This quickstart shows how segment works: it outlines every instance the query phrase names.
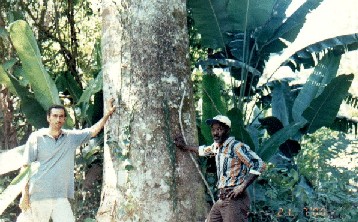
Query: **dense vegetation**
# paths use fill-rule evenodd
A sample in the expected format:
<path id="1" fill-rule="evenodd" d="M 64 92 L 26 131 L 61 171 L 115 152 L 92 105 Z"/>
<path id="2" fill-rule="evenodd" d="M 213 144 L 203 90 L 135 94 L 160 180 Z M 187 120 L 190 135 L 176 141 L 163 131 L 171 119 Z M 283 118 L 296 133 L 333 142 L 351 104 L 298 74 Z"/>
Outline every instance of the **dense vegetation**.
<path id="1" fill-rule="evenodd" d="M 344 166 L 336 166 L 329 162 L 342 154 L 353 155 L 358 145 L 351 135 L 357 135 L 357 123 L 348 116 L 336 116 L 341 105 L 345 103 L 356 109 L 358 99 L 347 92 L 358 73 L 338 73 L 342 55 L 348 51 L 356 50 L 358 45 L 357 33 L 343 33 L 311 43 L 296 41 L 308 13 L 320 6 L 322 1 L 307 1 L 288 17 L 285 13 L 290 4 L 291 0 L 248 1 L 244 0 L 218 1 L 197 0 L 188 2 L 188 20 L 192 74 L 195 87 L 194 96 L 197 100 L 199 143 L 204 144 L 211 143 L 209 128 L 200 121 L 220 113 L 232 118 L 234 135 L 251 146 L 268 163 L 268 168 L 251 189 L 252 205 L 251 221 L 356 221 L 358 217 L 357 175 L 358 171 L 354 158 Z M 95 1 L 80 0 L 76 1 L 7 1 L 0 4 L 0 84 L 0 120 L 1 150 L 8 150 L 22 144 L 33 129 L 47 126 L 44 118 L 46 107 L 53 102 L 65 103 L 71 115 L 68 126 L 82 127 L 95 121 L 102 115 L 100 32 L 99 9 Z M 76 198 L 73 205 L 79 221 L 91 221 L 94 217 L 100 202 L 101 173 L 102 162 L 101 137 L 86 147 L 81 148 L 77 155 L 76 180 Z M 213 159 L 202 158 L 200 163 L 209 185 L 208 193 L 215 193 L 216 180 Z M 271 79 L 280 67 L 288 67 L 296 74 L 295 78 Z M 6 221 L 13 221 L 19 210 L 16 205 L 19 201 L 15 201 L 0 217 Z M 17 173 L 11 172 L 3 175 L 0 180 L 0 191 L 4 190 Z M 311 74 L 305 83 L 296 83 L 301 71 L 310 68 Z M 273 53 L 280 53 L 276 62 L 269 62 Z M 60 101 L 56 101 L 56 95 L 60 95 Z M 208 202 L 212 201 L 208 194 Z"/>

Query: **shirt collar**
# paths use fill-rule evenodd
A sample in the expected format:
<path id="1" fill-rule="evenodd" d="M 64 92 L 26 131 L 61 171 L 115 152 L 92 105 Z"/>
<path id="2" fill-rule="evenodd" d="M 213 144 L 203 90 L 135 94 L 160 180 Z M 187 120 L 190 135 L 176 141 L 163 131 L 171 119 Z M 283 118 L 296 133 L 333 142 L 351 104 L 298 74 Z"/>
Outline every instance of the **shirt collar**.
<path id="1" fill-rule="evenodd" d="M 53 138 L 53 137 L 50 133 L 50 129 L 48 128 L 42 128 L 40 131 L 43 136 L 47 136 Z M 66 134 L 66 131 L 62 129 L 60 134 L 58 138 L 62 137 L 63 136 Z"/>
<path id="2" fill-rule="evenodd" d="M 235 137 L 231 137 L 227 138 L 224 142 L 222 146 L 220 146 L 216 143 L 212 144 L 214 145 L 214 149 L 217 150 L 221 147 L 225 147 L 229 145 L 231 142 L 235 140 Z"/>

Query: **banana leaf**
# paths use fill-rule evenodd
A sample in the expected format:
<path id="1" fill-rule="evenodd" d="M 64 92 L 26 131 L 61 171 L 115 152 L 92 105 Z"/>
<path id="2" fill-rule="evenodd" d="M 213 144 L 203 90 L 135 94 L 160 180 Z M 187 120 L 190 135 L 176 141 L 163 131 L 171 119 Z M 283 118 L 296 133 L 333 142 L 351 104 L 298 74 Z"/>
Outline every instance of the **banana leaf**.
<path id="1" fill-rule="evenodd" d="M 101 70 L 96 77 L 92 80 L 89 82 L 88 86 L 83 92 L 79 100 L 78 101 L 77 105 L 81 110 L 81 118 L 85 120 L 86 120 L 87 124 L 92 124 L 92 123 L 97 121 L 102 117 L 103 113 L 103 106 L 101 105 L 97 105 L 99 104 L 103 104 L 103 95 L 99 92 L 102 90 L 103 86 L 103 75 Z M 91 101 L 92 95 L 94 100 L 92 103 Z M 96 107 L 92 104 L 97 104 Z"/>
<path id="2" fill-rule="evenodd" d="M 202 38 L 202 43 L 204 47 L 212 48 L 215 49 L 224 47 L 228 40 L 227 33 L 237 31 L 253 30 L 262 25 L 269 19 L 272 9 L 276 0 L 266 0 L 268 1 L 253 0 L 249 1 L 245 0 L 188 0 L 188 7 L 193 16 L 195 25 Z"/>
<path id="3" fill-rule="evenodd" d="M 224 85 L 223 81 L 215 75 L 204 75 L 202 82 L 202 117 L 201 130 L 202 134 L 205 139 L 206 144 L 211 144 L 213 141 L 211 135 L 211 131 L 209 126 L 205 122 L 206 119 L 210 119 L 217 115 L 225 115 L 226 111 L 226 107 L 221 95 L 221 90 L 223 89 Z"/>
<path id="4" fill-rule="evenodd" d="M 244 126 L 243 117 L 242 113 L 238 108 L 234 108 L 230 110 L 227 113 L 228 118 L 231 120 L 232 125 L 231 130 L 231 134 L 238 140 L 248 145 L 251 149 L 255 151 L 256 148 L 252 139 L 250 135 L 246 130 Z"/>
<path id="5" fill-rule="evenodd" d="M 295 53 L 299 56 L 306 53 L 313 53 L 322 51 L 326 49 L 333 48 L 337 46 L 344 46 L 344 50 L 349 48 L 349 51 L 356 50 L 357 48 L 358 37 L 358 33 L 354 33 L 352 34 L 339 36 L 332 38 L 331 38 L 312 44 L 297 52 Z M 351 46 L 356 46 L 354 47 L 350 47 Z"/>
<path id="6" fill-rule="evenodd" d="M 19 97 L 20 99 L 20 104 L 21 110 L 27 118 L 30 124 L 34 126 L 38 129 L 44 127 L 48 126 L 46 119 L 46 112 L 41 105 L 35 98 L 33 93 L 29 92 L 27 88 L 21 85 L 18 80 L 11 76 L 8 76 L 4 69 L 0 65 L 0 83 L 5 85 L 9 89 L 11 93 Z"/>
<path id="7" fill-rule="evenodd" d="M 2 65 L 0 65 L 0 84 L 2 84 L 6 86 L 10 91 L 12 93 L 15 95 L 17 95 L 16 91 L 13 85 L 12 84 L 10 79 Z"/>
<path id="8" fill-rule="evenodd" d="M 312 101 L 308 107 L 303 113 L 303 117 L 307 120 L 309 124 L 308 129 L 308 133 L 312 133 L 321 127 L 325 126 L 329 127 L 333 122 L 339 110 L 341 104 L 347 95 L 349 89 L 352 83 L 354 77 L 353 73 L 349 75 L 341 75 L 335 78 L 328 84 L 320 95 Z"/>
<path id="9" fill-rule="evenodd" d="M 25 21 L 19 20 L 10 24 L 9 29 L 10 37 L 20 59 L 22 63 L 23 68 L 25 77 L 29 80 L 32 89 L 34 93 L 36 99 L 46 111 L 51 104 L 61 104 L 59 97 L 58 91 L 53 80 L 51 78 L 43 65 L 40 52 L 35 38 L 33 33 L 31 29 Z"/>
<path id="10" fill-rule="evenodd" d="M 201 65 L 205 70 L 205 68 L 219 65 L 224 66 L 242 68 L 247 69 L 249 72 L 256 76 L 261 76 L 261 72 L 260 72 L 255 68 L 246 64 L 246 63 L 238 61 L 239 60 L 229 59 L 209 59 L 205 60 L 202 60 L 198 62 L 198 65 Z"/>
<path id="11" fill-rule="evenodd" d="M 31 167 L 29 166 L 26 167 L 11 181 L 10 185 L 15 185 L 25 178 L 27 177 L 30 172 Z"/>
<path id="12" fill-rule="evenodd" d="M 38 129 L 40 128 L 47 127 L 48 125 L 46 117 L 46 110 L 41 106 L 40 102 L 36 99 L 34 94 L 28 91 L 28 89 L 20 84 L 17 79 L 13 78 L 15 77 L 10 77 L 10 79 L 12 83 L 16 90 L 17 94 L 20 99 L 20 104 L 21 110 L 25 115 L 30 124 L 34 126 Z"/>
<path id="13" fill-rule="evenodd" d="M 24 147 L 24 145 L 23 145 L 11 149 L 4 152 L 0 152 L 0 175 L 1 175 L 17 170 L 22 166 L 22 162 L 21 161 L 23 157 Z"/>
<path id="14" fill-rule="evenodd" d="M 76 104 L 79 100 L 81 96 L 83 91 L 82 90 L 78 83 L 76 82 L 74 78 L 70 73 L 71 72 L 63 72 L 58 74 L 55 80 L 56 85 L 58 90 L 62 92 L 68 91 L 73 99 L 73 103 Z"/>
<path id="15" fill-rule="evenodd" d="M 13 58 L 8 60 L 3 64 L 3 67 L 6 72 L 7 71 L 13 67 L 17 61 L 18 60 Z"/>
<path id="16" fill-rule="evenodd" d="M 353 107 L 354 108 L 358 109 L 358 97 L 351 94 L 349 94 L 345 99 L 346 103 Z"/>
<path id="17" fill-rule="evenodd" d="M 255 44 L 257 52 L 252 54 L 250 64 L 259 64 L 255 67 L 261 71 L 264 66 L 264 61 L 268 60 L 270 55 L 273 53 L 281 53 L 287 46 L 285 42 L 294 40 L 297 36 L 305 22 L 306 15 L 312 10 L 318 7 L 322 0 L 316 1 L 308 1 L 302 4 L 291 16 L 287 18 L 286 11 L 291 4 L 291 0 L 277 0 L 272 11 L 269 19 L 264 25 L 256 27 L 252 36 L 255 40 Z M 239 46 L 232 48 L 233 42 L 237 42 L 236 39 L 229 43 L 230 50 L 231 54 L 240 60 L 240 55 L 248 54 L 243 51 L 245 47 Z M 251 39 L 246 37 L 246 42 L 239 42 L 244 46 L 253 44 Z"/>
<path id="18" fill-rule="evenodd" d="M 292 123 L 292 117 L 291 113 L 293 101 L 291 90 L 289 86 L 287 81 L 274 81 L 272 86 L 272 115 L 280 120 L 283 125 L 283 126 L 287 126 L 291 121 Z"/>
<path id="19" fill-rule="evenodd" d="M 303 120 L 302 114 L 305 109 L 310 105 L 311 101 L 319 95 L 322 91 L 325 86 L 336 76 L 337 72 L 340 62 L 341 56 L 336 56 L 331 52 L 325 55 L 319 62 L 303 87 L 294 102 L 292 109 L 292 113 L 294 121 L 298 122 Z"/>
<path id="20" fill-rule="evenodd" d="M 89 103 L 90 100 L 92 95 L 93 95 L 101 90 L 102 90 L 103 86 L 103 76 L 102 72 L 100 72 L 95 79 L 94 79 L 89 82 L 88 86 L 84 91 L 81 96 L 78 102 L 79 103 Z"/>
<path id="21" fill-rule="evenodd" d="M 10 184 L 0 195 L 0 216 L 5 211 L 8 206 L 12 203 L 21 192 L 29 179 L 31 175 L 35 174 L 39 168 L 39 164 L 40 163 L 36 162 L 34 163 L 33 163 L 29 166 L 23 169 L 23 171 L 19 173 L 17 177 L 14 178 Z"/>
<path id="22" fill-rule="evenodd" d="M 264 161 L 269 161 L 272 156 L 278 151 L 280 145 L 284 143 L 284 142 L 297 134 L 301 128 L 305 125 L 304 121 L 297 123 L 293 123 L 285 127 L 274 134 L 267 140 L 263 143 L 262 147 L 256 152 Z"/>
<path id="23" fill-rule="evenodd" d="M 269 19 L 261 28 L 256 30 L 254 34 L 256 37 L 257 42 L 259 45 L 263 45 L 267 43 L 268 41 L 274 34 L 284 22 L 287 18 L 286 13 L 285 13 L 290 4 L 291 4 L 292 0 L 278 0 L 276 2 Z"/>
<path id="24" fill-rule="evenodd" d="M 14 185 L 9 185 L 0 195 L 0 215 L 2 215 L 2 214 L 6 209 L 16 198 L 21 192 L 26 183 L 26 178 L 23 178 L 21 181 Z"/>
<path id="25" fill-rule="evenodd" d="M 274 33 L 271 37 L 269 41 L 271 41 L 279 38 L 283 38 L 289 42 L 293 42 L 296 38 L 299 32 L 305 23 L 307 14 L 318 7 L 321 3 L 324 0 L 309 0 L 305 2 L 294 12 L 294 13 L 277 28 L 276 28 Z M 269 27 L 267 28 L 271 28 L 273 27 Z"/>
<path id="26" fill-rule="evenodd" d="M 356 50 L 358 47 L 358 32 L 354 33 L 343 35 L 338 35 L 333 38 L 323 38 L 311 44 L 306 45 L 309 40 L 305 41 L 298 40 L 286 48 L 279 57 L 269 60 L 266 66 L 267 68 L 263 74 L 264 78 L 268 78 L 277 71 L 280 66 L 284 64 L 290 60 L 292 60 L 296 63 L 300 63 L 300 61 L 294 59 L 302 57 L 300 56 L 307 57 L 304 53 L 318 53 L 322 51 L 315 51 L 313 50 L 328 49 L 338 48 L 340 47 L 344 49 L 345 51 L 342 50 L 342 53 L 349 50 Z"/>
<path id="27" fill-rule="evenodd" d="M 287 18 L 286 15 L 287 5 L 291 3 L 291 1 L 281 0 L 283 1 L 278 1 L 269 20 L 262 28 L 258 29 L 255 34 L 259 50 L 259 54 L 262 58 L 266 60 L 271 53 L 278 53 L 288 46 L 280 39 L 283 39 L 289 42 L 293 42 L 296 38 L 301 29 L 306 21 L 306 17 L 308 13 L 317 8 L 323 0 L 313 0 L 307 1 L 300 6 L 291 16 Z"/>

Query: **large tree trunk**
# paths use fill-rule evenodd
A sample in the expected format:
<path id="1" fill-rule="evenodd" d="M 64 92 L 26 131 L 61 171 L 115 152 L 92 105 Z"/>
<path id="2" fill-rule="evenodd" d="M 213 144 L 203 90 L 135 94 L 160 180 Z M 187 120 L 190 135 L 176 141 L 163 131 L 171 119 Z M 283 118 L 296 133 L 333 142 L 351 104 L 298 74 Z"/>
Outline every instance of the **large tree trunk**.
<path id="1" fill-rule="evenodd" d="M 186 18 L 186 0 L 140 0 L 136 1 L 124 0 L 103 0 L 103 30 L 102 41 L 103 59 L 104 99 L 114 97 L 118 103 L 119 109 L 111 118 L 106 128 L 104 171 L 104 183 L 102 193 L 102 201 L 97 216 L 97 221 L 149 221 L 153 222 L 168 221 L 204 221 L 207 207 L 204 197 L 205 192 L 203 184 L 193 162 L 188 154 L 176 149 L 173 143 L 173 134 L 180 132 L 179 110 L 188 143 L 193 144 L 197 143 L 196 139 L 195 112 L 193 103 L 188 56 L 188 40 Z M 183 106 L 180 105 L 184 90 L 186 91 Z"/>

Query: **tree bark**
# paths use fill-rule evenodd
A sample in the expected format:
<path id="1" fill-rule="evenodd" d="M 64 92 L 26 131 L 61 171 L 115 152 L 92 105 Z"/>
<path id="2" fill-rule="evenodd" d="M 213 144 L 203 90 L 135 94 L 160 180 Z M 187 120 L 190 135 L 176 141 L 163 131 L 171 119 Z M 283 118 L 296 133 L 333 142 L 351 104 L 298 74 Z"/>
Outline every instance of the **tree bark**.
<path id="1" fill-rule="evenodd" d="M 157 1 L 145 0 L 138 1 L 122 0 L 103 0 L 103 27 L 102 40 L 104 97 L 106 101 L 113 96 L 118 104 L 118 109 L 105 128 L 104 172 L 104 179 L 101 205 L 97 215 L 97 221 L 184 221 L 204 221 L 208 207 L 204 197 L 205 191 L 200 176 L 188 154 L 176 149 L 173 143 L 173 135 L 180 132 L 180 120 L 183 125 L 185 136 L 189 144 L 197 144 L 195 114 L 190 76 L 188 39 L 186 17 L 186 0 L 161 0 Z M 181 107 L 182 97 L 184 102 Z"/>

